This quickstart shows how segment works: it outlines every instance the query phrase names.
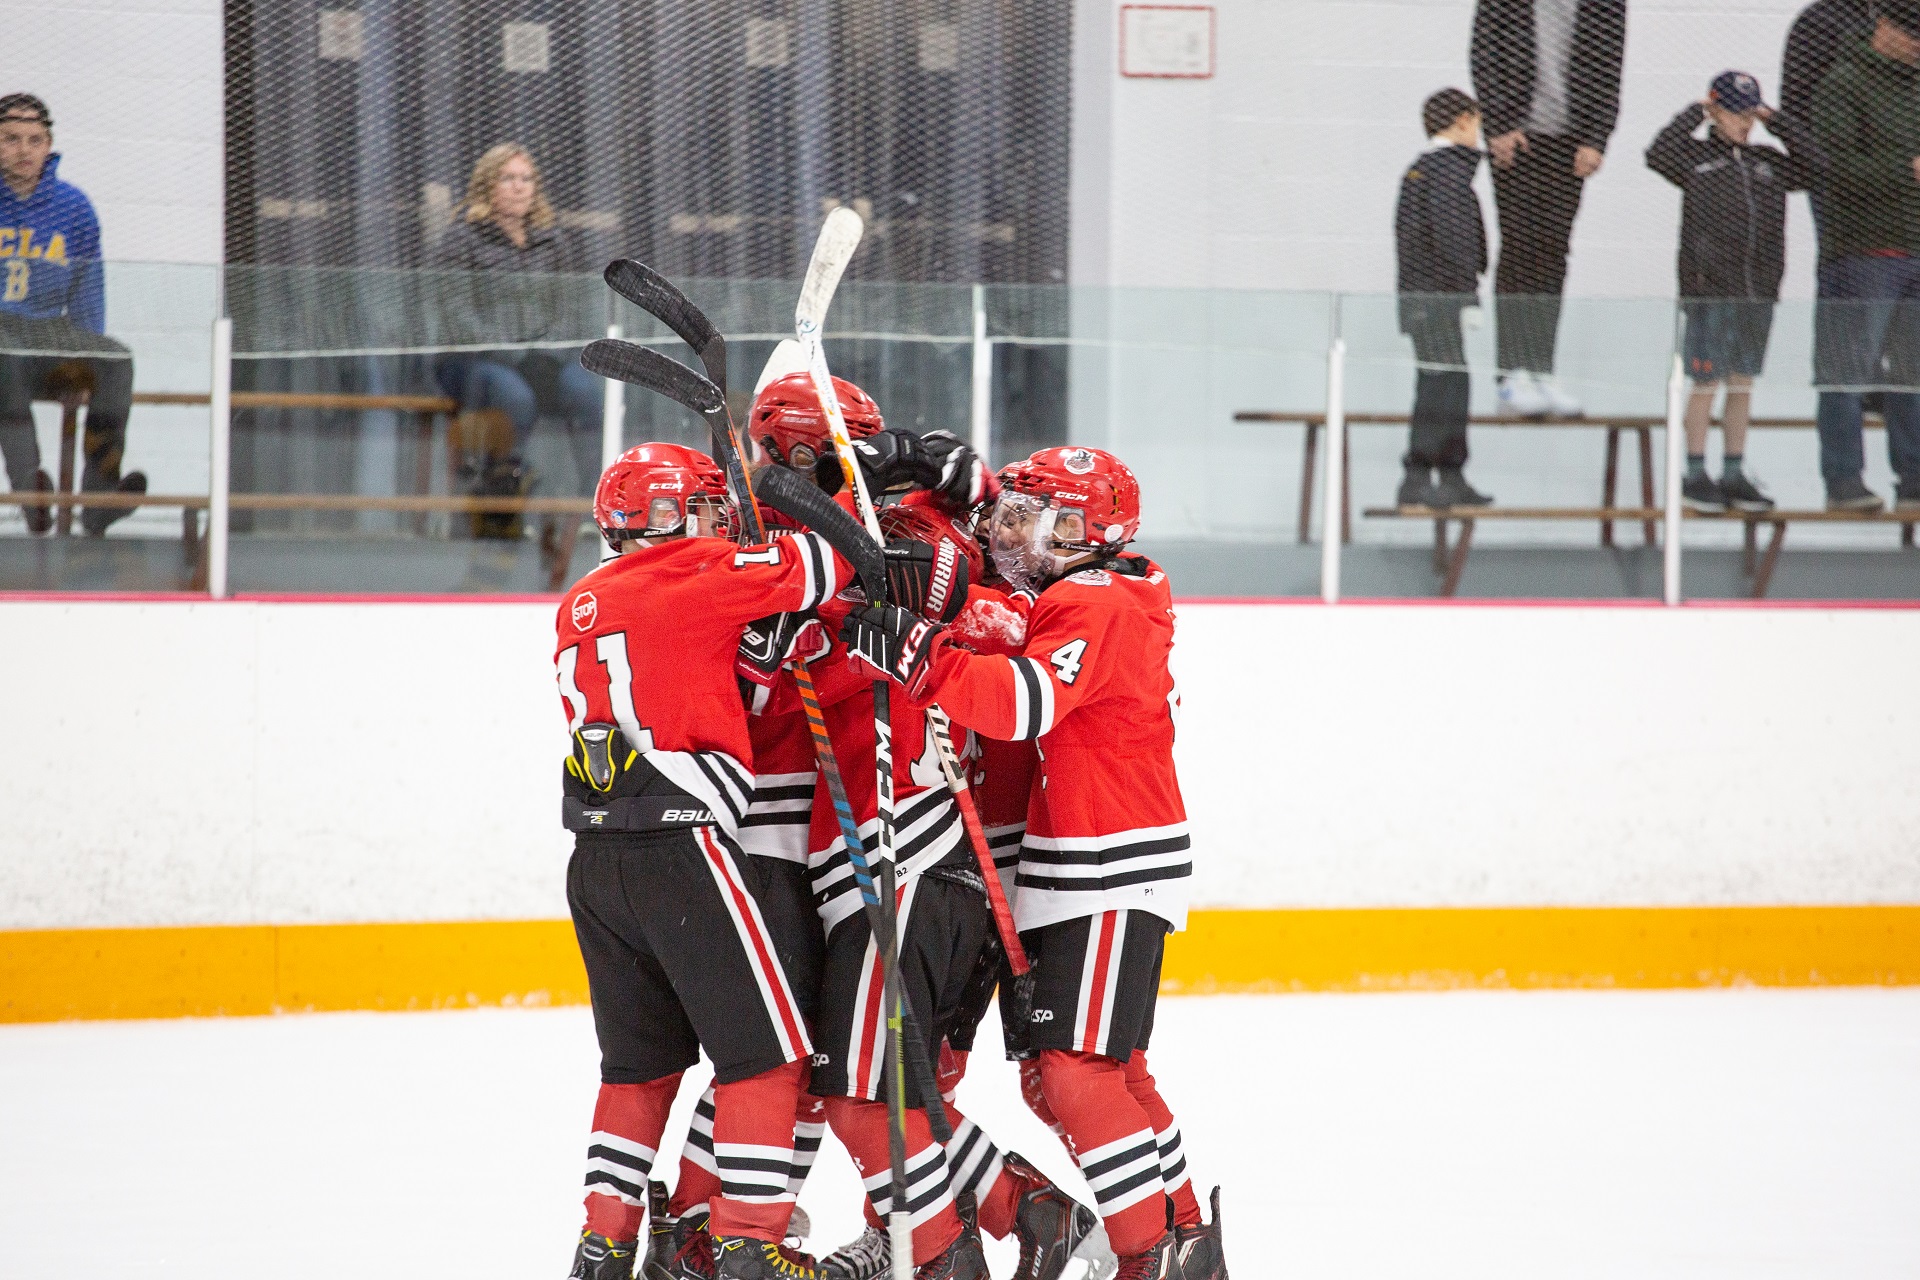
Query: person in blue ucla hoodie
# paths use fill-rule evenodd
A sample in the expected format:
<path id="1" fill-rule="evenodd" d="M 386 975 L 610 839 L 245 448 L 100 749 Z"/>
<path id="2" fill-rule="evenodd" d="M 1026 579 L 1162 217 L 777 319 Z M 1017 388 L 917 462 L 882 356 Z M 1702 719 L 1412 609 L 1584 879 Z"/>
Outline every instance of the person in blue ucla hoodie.
<path id="1" fill-rule="evenodd" d="M 130 350 L 104 335 L 105 307 L 99 225 L 90 201 L 78 188 L 57 178 L 58 155 L 52 154 L 52 121 L 44 102 L 30 94 L 0 96 L 0 379 L 0 448 L 13 491 L 52 490 L 54 486 L 41 461 L 30 410 L 32 401 L 88 392 L 82 490 L 146 491 L 146 477 L 138 471 L 120 475 L 134 377 Z M 81 515 L 82 528 L 97 537 L 131 508 L 86 508 Z M 46 533 L 54 523 L 49 506 L 22 507 L 30 533 Z"/>

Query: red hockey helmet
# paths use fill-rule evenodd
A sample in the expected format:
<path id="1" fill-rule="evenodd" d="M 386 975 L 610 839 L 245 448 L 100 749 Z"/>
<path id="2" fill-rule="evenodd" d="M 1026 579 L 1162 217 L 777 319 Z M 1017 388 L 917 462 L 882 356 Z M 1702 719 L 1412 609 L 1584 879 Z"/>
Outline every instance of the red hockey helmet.
<path id="1" fill-rule="evenodd" d="M 1075 446 L 1045 449 L 1000 470 L 1002 490 L 990 522 L 989 545 L 999 572 L 1015 586 L 1030 590 L 1058 575 L 1071 561 L 1089 553 L 1119 551 L 1137 535 L 1140 516 L 1139 485 L 1133 473 L 1120 459 L 1102 450 Z"/>
<path id="2" fill-rule="evenodd" d="M 622 542 L 643 537 L 727 535 L 732 523 L 732 508 L 723 472 L 707 454 L 679 444 L 655 442 L 628 448 L 601 476 L 595 494 L 594 519 L 609 544 L 617 550 Z"/>
<path id="3" fill-rule="evenodd" d="M 767 460 L 801 471 L 811 471 L 817 458 L 833 453 L 828 427 L 810 374 L 798 371 L 772 381 L 756 396 L 749 415 L 748 432 L 755 446 Z M 885 426 L 878 405 L 857 386 L 836 376 L 832 380 L 850 438 L 858 439 L 873 435 Z"/>
<path id="4" fill-rule="evenodd" d="M 889 540 L 899 538 L 915 540 L 936 547 L 942 542 L 951 542 L 968 564 L 970 583 L 980 583 L 985 572 L 985 557 L 979 544 L 970 531 L 970 521 L 952 517 L 932 501 L 916 501 L 927 491 L 916 491 L 900 502 L 883 508 L 878 517 L 882 531 Z"/>

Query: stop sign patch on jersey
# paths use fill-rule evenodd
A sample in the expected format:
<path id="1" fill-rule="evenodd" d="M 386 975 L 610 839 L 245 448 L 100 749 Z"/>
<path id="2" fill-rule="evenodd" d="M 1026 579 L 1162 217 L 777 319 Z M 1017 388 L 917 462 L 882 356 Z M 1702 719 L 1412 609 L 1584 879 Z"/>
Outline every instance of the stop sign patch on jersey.
<path id="1" fill-rule="evenodd" d="M 582 593 L 573 600 L 572 611 L 572 619 L 576 629 L 584 633 L 593 627 L 597 614 L 597 599 L 591 591 Z"/>

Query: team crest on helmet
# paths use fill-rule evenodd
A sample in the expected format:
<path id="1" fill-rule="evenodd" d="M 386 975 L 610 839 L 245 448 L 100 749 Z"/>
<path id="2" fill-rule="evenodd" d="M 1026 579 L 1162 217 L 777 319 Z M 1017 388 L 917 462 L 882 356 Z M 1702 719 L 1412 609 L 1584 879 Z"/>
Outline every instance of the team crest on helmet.
<path id="1" fill-rule="evenodd" d="M 628 513 L 623 510 L 613 510 L 608 513 L 608 518 L 611 524 L 616 527 L 625 527 L 628 523 Z"/>
<path id="2" fill-rule="evenodd" d="M 1105 571 L 1098 569 L 1090 568 L 1079 571 L 1068 576 L 1067 581 L 1090 586 L 1105 586 L 1110 584 L 1112 580 L 1111 575 Z"/>
<path id="3" fill-rule="evenodd" d="M 1071 474 L 1082 475 L 1092 472 L 1095 467 L 1095 460 L 1091 452 L 1084 448 L 1073 448 L 1063 455 L 1061 465 Z"/>
<path id="4" fill-rule="evenodd" d="M 576 597 L 572 606 L 572 620 L 578 631 L 587 632 L 593 627 L 597 614 L 597 599 L 590 590 Z"/>

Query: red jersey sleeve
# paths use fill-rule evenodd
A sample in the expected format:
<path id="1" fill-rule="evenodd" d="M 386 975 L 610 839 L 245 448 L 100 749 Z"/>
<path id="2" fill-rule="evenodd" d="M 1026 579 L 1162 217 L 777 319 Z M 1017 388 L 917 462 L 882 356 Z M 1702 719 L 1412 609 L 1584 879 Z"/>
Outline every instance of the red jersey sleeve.
<path id="1" fill-rule="evenodd" d="M 932 674 L 920 690 L 922 702 L 938 701 L 954 720 L 987 737 L 1008 741 L 1035 739 L 1046 734 L 1098 688 L 1103 676 L 1102 646 L 1111 622 L 1109 611 L 1085 608 L 1074 595 L 1066 593 L 1052 600 L 1045 594 L 1032 606 L 1024 648 L 1015 656 L 976 655 L 944 636 L 933 660 Z"/>

